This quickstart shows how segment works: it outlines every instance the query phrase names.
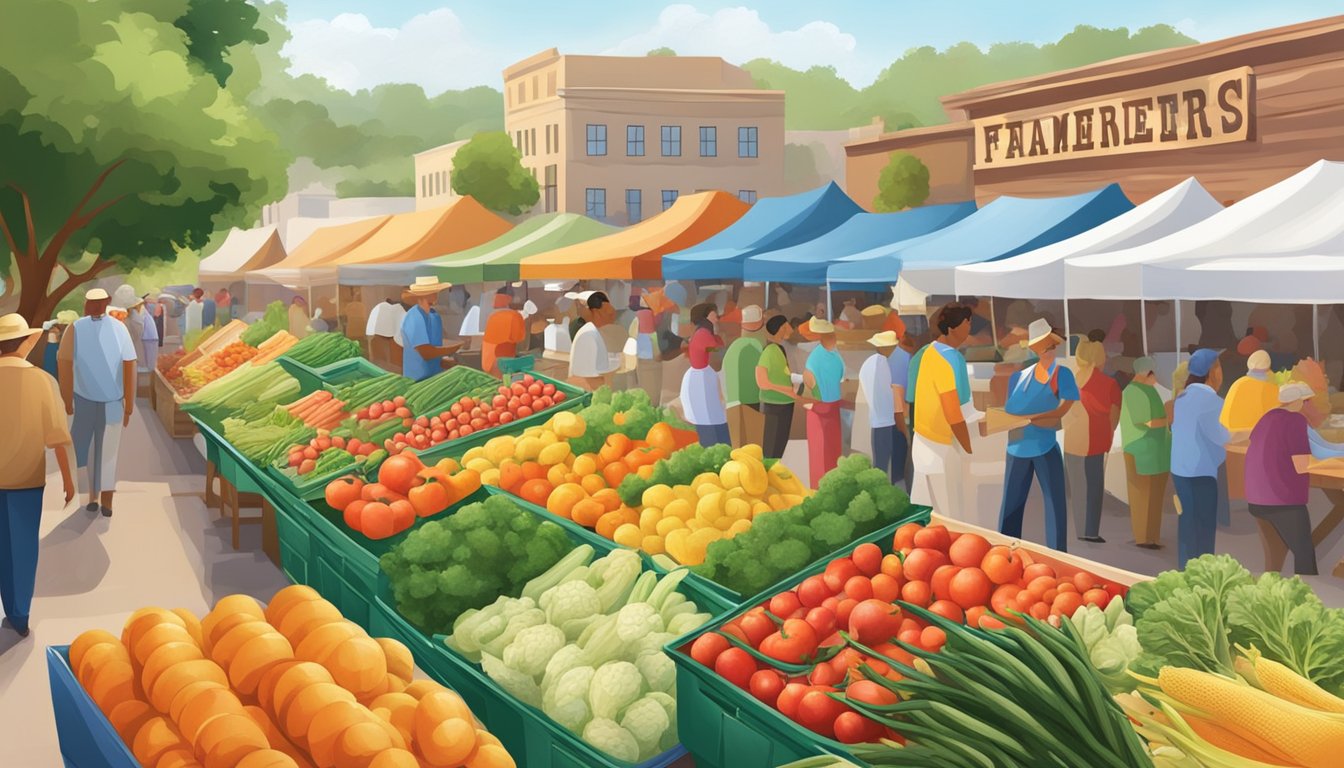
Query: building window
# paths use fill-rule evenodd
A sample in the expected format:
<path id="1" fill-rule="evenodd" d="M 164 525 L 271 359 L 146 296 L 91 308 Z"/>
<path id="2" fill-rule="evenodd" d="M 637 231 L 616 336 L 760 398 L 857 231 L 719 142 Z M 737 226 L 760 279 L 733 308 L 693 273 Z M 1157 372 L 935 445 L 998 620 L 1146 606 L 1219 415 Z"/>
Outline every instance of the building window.
<path id="1" fill-rule="evenodd" d="M 554 96 L 556 92 L 556 74 L 554 70 L 547 73 L 547 96 Z"/>
<path id="2" fill-rule="evenodd" d="M 671 207 L 675 203 L 680 193 L 676 190 L 668 190 L 666 189 L 661 191 L 662 209 L 665 211 Z"/>
<path id="3" fill-rule="evenodd" d="M 557 165 L 553 164 L 546 166 L 544 170 L 544 183 L 543 187 L 544 195 L 544 212 L 549 213 L 556 211 L 558 199 Z"/>
<path id="4" fill-rule="evenodd" d="M 681 155 L 681 126 L 661 126 L 661 134 L 662 156 L 669 157 L 676 157 Z"/>
<path id="5" fill-rule="evenodd" d="M 517 86 L 517 102 L 520 106 L 525 100 L 525 83 L 520 81 Z"/>
<path id="6" fill-rule="evenodd" d="M 700 154 L 701 157 L 717 157 L 717 129 L 713 126 L 702 126 L 699 128 Z"/>
<path id="7" fill-rule="evenodd" d="M 587 124 L 587 155 L 592 156 L 605 156 L 607 153 L 607 127 L 603 124 Z"/>
<path id="8" fill-rule="evenodd" d="M 757 200 L 757 194 L 756 190 L 738 190 L 738 198 L 743 202 L 750 204 L 754 204 Z"/>
<path id="9" fill-rule="evenodd" d="M 544 128 L 546 148 L 546 154 L 550 154 L 552 152 L 551 131 L 551 127 L 548 123 Z"/>
<path id="10" fill-rule="evenodd" d="M 530 153 L 534 155 L 537 154 L 537 144 L 535 127 L 529 130 L 529 141 Z"/>
<path id="11" fill-rule="evenodd" d="M 532 99 L 535 100 L 539 97 L 539 76 L 534 75 L 532 79 L 532 89 L 531 87 L 532 95 Z"/>
<path id="12" fill-rule="evenodd" d="M 560 124 L 553 124 L 553 130 L 555 150 L 556 154 L 562 152 L 562 144 L 560 138 Z"/>
<path id="13" fill-rule="evenodd" d="M 633 224 L 640 222 L 642 219 L 642 191 L 638 189 L 627 189 L 625 194 L 628 223 Z"/>
<path id="14" fill-rule="evenodd" d="M 421 176 L 421 197 L 428 197 L 428 175 Z"/>
<path id="15" fill-rule="evenodd" d="M 627 125 L 627 156 L 645 156 L 645 130 L 643 125 Z"/>
<path id="16" fill-rule="evenodd" d="M 739 157 L 744 158 L 758 158 L 758 127 L 739 127 L 738 132 L 738 141 L 739 145 L 738 152 Z"/>
<path id="17" fill-rule="evenodd" d="M 519 152 L 522 153 L 524 152 L 523 140 L 521 131 L 515 131 L 515 145 Z"/>
<path id="18" fill-rule="evenodd" d="M 606 216 L 606 190 L 602 188 L 587 188 L 585 196 L 585 214 L 592 218 L 600 220 L 605 220 Z"/>

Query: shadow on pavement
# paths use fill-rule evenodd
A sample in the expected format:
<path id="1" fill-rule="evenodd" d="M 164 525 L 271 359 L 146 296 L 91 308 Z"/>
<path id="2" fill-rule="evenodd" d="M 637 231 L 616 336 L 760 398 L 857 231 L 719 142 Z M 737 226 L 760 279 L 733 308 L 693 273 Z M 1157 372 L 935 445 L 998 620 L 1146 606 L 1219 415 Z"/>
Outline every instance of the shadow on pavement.
<path id="1" fill-rule="evenodd" d="M 93 591 L 102 581 L 110 565 L 110 558 L 99 536 L 95 534 L 105 531 L 107 526 L 100 514 L 79 507 L 45 536 L 40 541 L 39 563 L 36 581 L 35 597 L 50 597 L 76 595 Z"/>

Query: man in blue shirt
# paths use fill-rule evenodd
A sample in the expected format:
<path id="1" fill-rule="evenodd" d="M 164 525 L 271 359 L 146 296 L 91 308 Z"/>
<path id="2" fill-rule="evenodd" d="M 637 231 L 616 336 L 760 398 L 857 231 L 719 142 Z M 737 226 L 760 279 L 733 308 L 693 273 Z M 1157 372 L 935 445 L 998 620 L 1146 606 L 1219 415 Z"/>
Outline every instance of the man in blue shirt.
<path id="1" fill-rule="evenodd" d="M 401 323 L 401 332 L 403 347 L 403 375 L 415 381 L 426 379 L 443 370 L 442 358 L 454 352 L 460 345 L 443 346 L 443 321 L 434 306 L 438 294 L 452 285 L 448 283 L 442 283 L 433 277 L 417 277 L 415 283 L 408 288 L 407 293 L 417 304 L 407 312 Z"/>
<path id="2" fill-rule="evenodd" d="M 1178 522 L 1178 567 L 1183 568 L 1190 559 L 1215 552 L 1219 490 L 1218 481 L 1220 470 L 1225 461 L 1230 432 L 1219 419 L 1225 402 L 1217 393 L 1223 379 L 1217 351 L 1205 348 L 1194 352 L 1189 361 L 1186 388 L 1174 402 L 1171 430 L 1171 475 L 1180 507 Z"/>
<path id="3" fill-rule="evenodd" d="M 1039 481 L 1044 497 L 1047 546 L 1060 551 L 1066 551 L 1067 522 L 1063 460 L 1057 437 L 1062 418 L 1080 396 L 1072 371 L 1058 363 L 1055 352 L 1063 340 L 1044 318 L 1030 323 L 1026 345 L 1038 359 L 1035 363 L 1015 373 L 1010 381 L 1005 413 L 1029 420 L 1025 427 L 1011 431 L 1009 438 L 999 530 L 1006 535 L 1020 538 L 1024 512 L 1033 477 Z"/>

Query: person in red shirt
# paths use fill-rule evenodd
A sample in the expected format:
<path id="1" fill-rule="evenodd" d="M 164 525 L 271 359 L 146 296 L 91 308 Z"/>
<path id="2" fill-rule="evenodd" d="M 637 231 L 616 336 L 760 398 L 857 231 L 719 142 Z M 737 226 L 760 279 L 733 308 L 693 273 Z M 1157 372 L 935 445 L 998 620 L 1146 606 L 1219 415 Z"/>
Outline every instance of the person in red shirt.
<path id="1" fill-rule="evenodd" d="M 731 441 L 718 371 L 711 366 L 711 352 L 724 347 L 725 343 L 715 330 L 715 324 L 719 318 L 716 305 L 702 302 L 691 309 L 690 319 L 695 329 L 689 341 L 688 354 L 690 366 L 683 380 L 680 395 L 685 419 L 695 427 L 702 445 L 707 447 Z"/>
<path id="2" fill-rule="evenodd" d="M 494 310 L 487 321 L 483 336 L 481 364 L 482 370 L 493 375 L 499 375 L 497 362 L 498 358 L 508 358 L 516 356 L 517 344 L 526 338 L 525 322 L 522 314 L 512 306 L 513 300 L 507 288 L 498 290 L 494 298 Z"/>
<path id="3" fill-rule="evenodd" d="M 1064 418 L 1064 447 L 1067 490 L 1080 540 L 1104 544 L 1099 531 L 1104 489 L 1105 456 L 1110 450 L 1121 413 L 1121 390 L 1117 382 L 1105 373 L 1106 353 L 1101 342 L 1086 339 L 1079 342 L 1075 355 L 1081 408 L 1073 408 Z"/>

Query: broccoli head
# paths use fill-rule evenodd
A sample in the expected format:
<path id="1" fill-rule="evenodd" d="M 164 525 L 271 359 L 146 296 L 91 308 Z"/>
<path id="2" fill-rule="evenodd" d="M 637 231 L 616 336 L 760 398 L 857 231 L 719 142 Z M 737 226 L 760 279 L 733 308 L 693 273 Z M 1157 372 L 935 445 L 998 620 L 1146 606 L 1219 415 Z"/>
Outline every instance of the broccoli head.
<path id="1" fill-rule="evenodd" d="M 852 499 L 846 508 L 846 515 L 859 526 L 865 529 L 871 528 L 871 524 L 878 516 L 878 508 L 872 496 L 866 491 L 862 491 Z"/>
<path id="2" fill-rule="evenodd" d="M 848 518 L 840 514 L 832 512 L 827 512 L 814 517 L 809 525 L 816 541 L 824 545 L 828 551 L 833 551 L 852 540 L 855 526 L 854 522 Z"/>
<path id="3" fill-rule="evenodd" d="M 858 493 L 859 487 L 854 475 L 846 472 L 833 471 L 823 476 L 819 484 L 817 493 L 812 497 L 827 508 L 834 509 L 845 504 Z"/>
<path id="4" fill-rule="evenodd" d="M 768 549 L 766 553 L 766 562 L 772 570 L 778 573 L 791 573 L 799 571 L 812 560 L 810 548 L 805 542 L 796 540 L 787 540 L 778 543 Z"/>

